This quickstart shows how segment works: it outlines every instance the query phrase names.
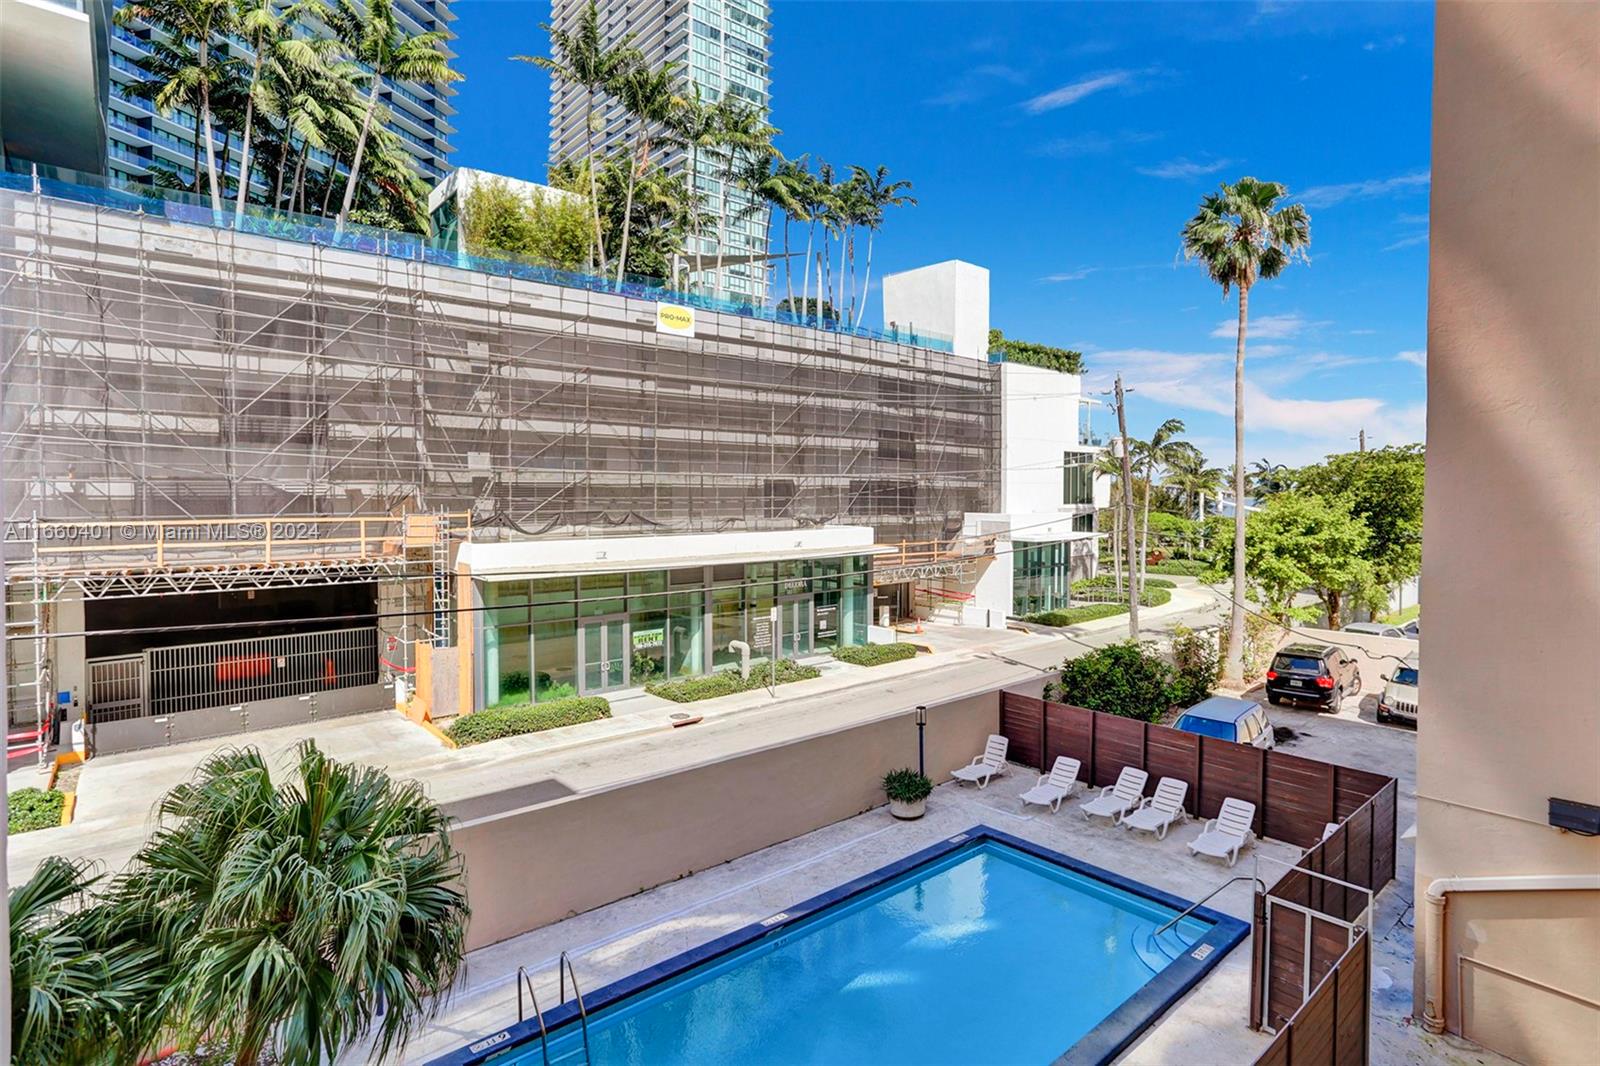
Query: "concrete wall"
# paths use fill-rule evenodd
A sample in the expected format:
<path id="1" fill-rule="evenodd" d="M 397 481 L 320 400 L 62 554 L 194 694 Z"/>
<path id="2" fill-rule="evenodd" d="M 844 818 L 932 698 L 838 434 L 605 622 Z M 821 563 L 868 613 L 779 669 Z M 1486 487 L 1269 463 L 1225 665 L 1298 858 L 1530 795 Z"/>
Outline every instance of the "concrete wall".
<path id="1" fill-rule="evenodd" d="M 1003 363 L 1000 369 L 1002 413 L 1002 485 L 1000 511 L 1014 514 L 1051 512 L 1063 509 L 1063 457 L 1066 449 L 1078 450 L 1078 407 L 1081 394 L 1081 377 L 1023 364 Z"/>
<path id="2" fill-rule="evenodd" d="M 917 764 L 917 733 L 910 708 L 863 725 L 712 762 L 683 771 L 464 822 L 452 836 L 465 858 L 472 919 L 468 934 L 468 949 L 480 947 L 665 883 L 852 816 L 885 802 L 879 783 L 887 769 Z M 937 781 L 974 756 L 998 726 L 998 693 L 992 692 L 930 707 L 926 757 L 928 773 Z"/>
<path id="3" fill-rule="evenodd" d="M 1546 824 L 1548 796 L 1600 804 L 1600 700 L 1586 681 L 1600 631 L 1600 419 L 1600 73 L 1600 8 L 1590 4 L 1449 2 L 1436 7 L 1428 363 L 1428 466 L 1423 576 L 1429 591 L 1418 759 L 1416 1012 L 1423 1014 L 1429 927 L 1423 896 L 1434 878 L 1494 875 L 1600 875 L 1600 840 L 1557 831 Z M 1448 898 L 1442 966 L 1446 1027 L 1528 1063 L 1593 1061 L 1600 1038 L 1600 891 L 1453 894 Z"/>
<path id="4" fill-rule="evenodd" d="M 885 329 L 911 329 L 952 339 L 954 354 L 986 361 L 988 356 L 988 334 L 990 326 L 989 273 L 987 269 L 957 260 L 952 260 L 885 276 L 881 287 Z"/>

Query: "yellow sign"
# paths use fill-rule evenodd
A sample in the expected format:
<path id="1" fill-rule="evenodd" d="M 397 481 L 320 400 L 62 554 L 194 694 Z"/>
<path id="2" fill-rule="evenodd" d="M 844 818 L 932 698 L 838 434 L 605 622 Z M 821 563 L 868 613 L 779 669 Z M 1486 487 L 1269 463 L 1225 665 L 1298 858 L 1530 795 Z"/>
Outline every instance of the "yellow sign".
<path id="1" fill-rule="evenodd" d="M 693 308 L 658 302 L 657 325 L 657 332 L 690 337 L 695 336 L 695 314 Z"/>

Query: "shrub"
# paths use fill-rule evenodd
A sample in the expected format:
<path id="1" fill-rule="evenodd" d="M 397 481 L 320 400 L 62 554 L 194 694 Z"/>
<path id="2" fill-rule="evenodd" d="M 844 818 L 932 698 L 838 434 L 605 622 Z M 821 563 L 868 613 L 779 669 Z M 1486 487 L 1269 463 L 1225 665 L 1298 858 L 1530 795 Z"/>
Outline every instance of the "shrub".
<path id="1" fill-rule="evenodd" d="M 1047 686 L 1046 697 L 1095 710 L 1147 721 L 1156 721 L 1172 705 L 1173 670 L 1154 650 L 1154 645 L 1129 640 L 1108 646 L 1063 662 L 1059 683 Z"/>
<path id="2" fill-rule="evenodd" d="M 1115 577 L 1111 574 L 1102 573 L 1093 578 L 1077 580 L 1071 583 L 1071 590 L 1076 591 L 1095 589 L 1116 588 Z M 1176 587 L 1176 583 L 1162 578 L 1154 577 L 1147 577 L 1144 583 L 1147 592 L 1151 589 L 1172 589 Z M 1149 569 L 1154 570 L 1153 564 Z"/>
<path id="3" fill-rule="evenodd" d="M 8 832 L 14 835 L 20 833 L 60 826 L 65 801 L 64 794 L 53 790 L 47 791 L 33 787 L 26 787 L 9 793 Z"/>
<path id="4" fill-rule="evenodd" d="M 1207 564 L 1202 561 L 1169 559 L 1162 562 L 1149 564 L 1147 568 L 1147 573 L 1154 573 L 1183 576 L 1200 577 L 1208 570 Z"/>
<path id="5" fill-rule="evenodd" d="M 680 703 L 693 702 L 766 687 L 772 676 L 772 668 L 765 664 L 752 667 L 749 678 L 741 678 L 736 668 L 728 668 L 707 676 L 655 682 L 646 685 L 645 690 L 650 694 Z M 814 667 L 803 666 L 790 660 L 778 660 L 776 664 L 776 683 L 782 684 L 820 677 L 820 670 Z"/>
<path id="6" fill-rule="evenodd" d="M 571 697 L 547 702 L 487 709 L 471 715 L 457 718 L 446 730 L 447 735 L 459 744 L 468 745 L 607 718 L 611 715 L 609 701 L 600 697 Z"/>
<path id="7" fill-rule="evenodd" d="M 884 776 L 882 784 L 887 797 L 890 801 L 906 803 L 915 803 L 926 799 L 933 791 L 933 784 L 929 778 L 910 768 L 904 768 L 891 771 Z"/>
<path id="8" fill-rule="evenodd" d="M 915 645 L 907 643 L 894 643 L 836 647 L 833 652 L 833 657 L 842 662 L 869 667 L 902 660 L 914 657 L 919 652 Z"/>
<path id="9" fill-rule="evenodd" d="M 1096 603 L 1070 608 L 1035 613 L 1024 616 L 1022 620 L 1041 625 L 1056 627 L 1064 627 L 1098 619 L 1128 613 L 1128 605 L 1123 603 Z"/>
<path id="10" fill-rule="evenodd" d="M 1172 687 L 1172 702 L 1183 707 L 1191 706 L 1210 696 L 1220 675 L 1221 659 L 1216 633 L 1196 631 L 1181 625 L 1174 629 L 1171 651 L 1175 676 Z"/>
<path id="11" fill-rule="evenodd" d="M 1262 615 L 1247 611 L 1245 618 L 1244 676 L 1247 681 L 1259 680 L 1264 674 L 1282 638 L 1289 631 L 1278 623 Z M 1227 638 L 1231 623 L 1231 613 L 1223 616 L 1219 632 L 1219 647 L 1225 650 Z"/>

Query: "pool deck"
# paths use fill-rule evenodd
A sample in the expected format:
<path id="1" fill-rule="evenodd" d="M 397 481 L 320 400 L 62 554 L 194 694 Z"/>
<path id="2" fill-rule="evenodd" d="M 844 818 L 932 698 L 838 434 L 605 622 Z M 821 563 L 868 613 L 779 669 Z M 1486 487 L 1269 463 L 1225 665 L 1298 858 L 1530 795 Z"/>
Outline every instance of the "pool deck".
<path id="1" fill-rule="evenodd" d="M 1275 841 L 1259 841 L 1234 867 L 1190 855 L 1184 843 L 1199 831 L 1195 821 L 1174 828 L 1164 841 L 1109 825 L 1103 818 L 1088 823 L 1077 810 L 1082 792 L 1055 814 L 1036 806 L 1023 813 L 1017 796 L 1035 781 L 1033 772 L 1016 766 L 985 789 L 948 783 L 936 789 L 923 820 L 899 823 L 880 807 L 715 868 L 470 953 L 461 986 L 433 1026 L 408 1048 L 406 1061 L 423 1061 L 486 1036 L 517 1020 L 517 966 L 527 966 L 541 1003 L 547 1010 L 557 1002 L 556 963 L 562 949 L 571 952 L 582 985 L 592 990 L 754 922 L 981 823 L 1186 899 L 1197 900 L 1234 875 L 1251 875 L 1256 856 L 1293 862 L 1301 850 Z M 1250 964 L 1246 940 L 1144 1034 L 1119 1061 L 1131 1063 L 1250 1062 L 1266 1047 L 1269 1038 L 1246 1027 Z M 1251 887 L 1243 881 L 1224 889 L 1207 906 L 1247 921 L 1250 917 Z M 1270 882 L 1281 868 L 1263 862 L 1261 875 Z M 340 1061 L 361 1061 L 362 1048 Z"/>

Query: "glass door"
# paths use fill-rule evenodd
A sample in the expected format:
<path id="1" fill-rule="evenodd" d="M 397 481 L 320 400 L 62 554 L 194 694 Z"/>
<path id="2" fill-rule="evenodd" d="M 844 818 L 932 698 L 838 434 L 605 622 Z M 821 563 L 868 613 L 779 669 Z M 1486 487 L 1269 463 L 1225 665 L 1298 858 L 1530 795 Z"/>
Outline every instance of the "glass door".
<path id="1" fill-rule="evenodd" d="M 781 600 L 779 606 L 781 653 L 783 658 L 796 659 L 811 653 L 813 645 L 813 617 L 811 596 Z"/>
<path id="2" fill-rule="evenodd" d="M 605 618 L 586 619 L 581 623 L 582 637 L 580 642 L 582 693 L 589 694 L 627 687 L 629 670 L 625 615 Z"/>

